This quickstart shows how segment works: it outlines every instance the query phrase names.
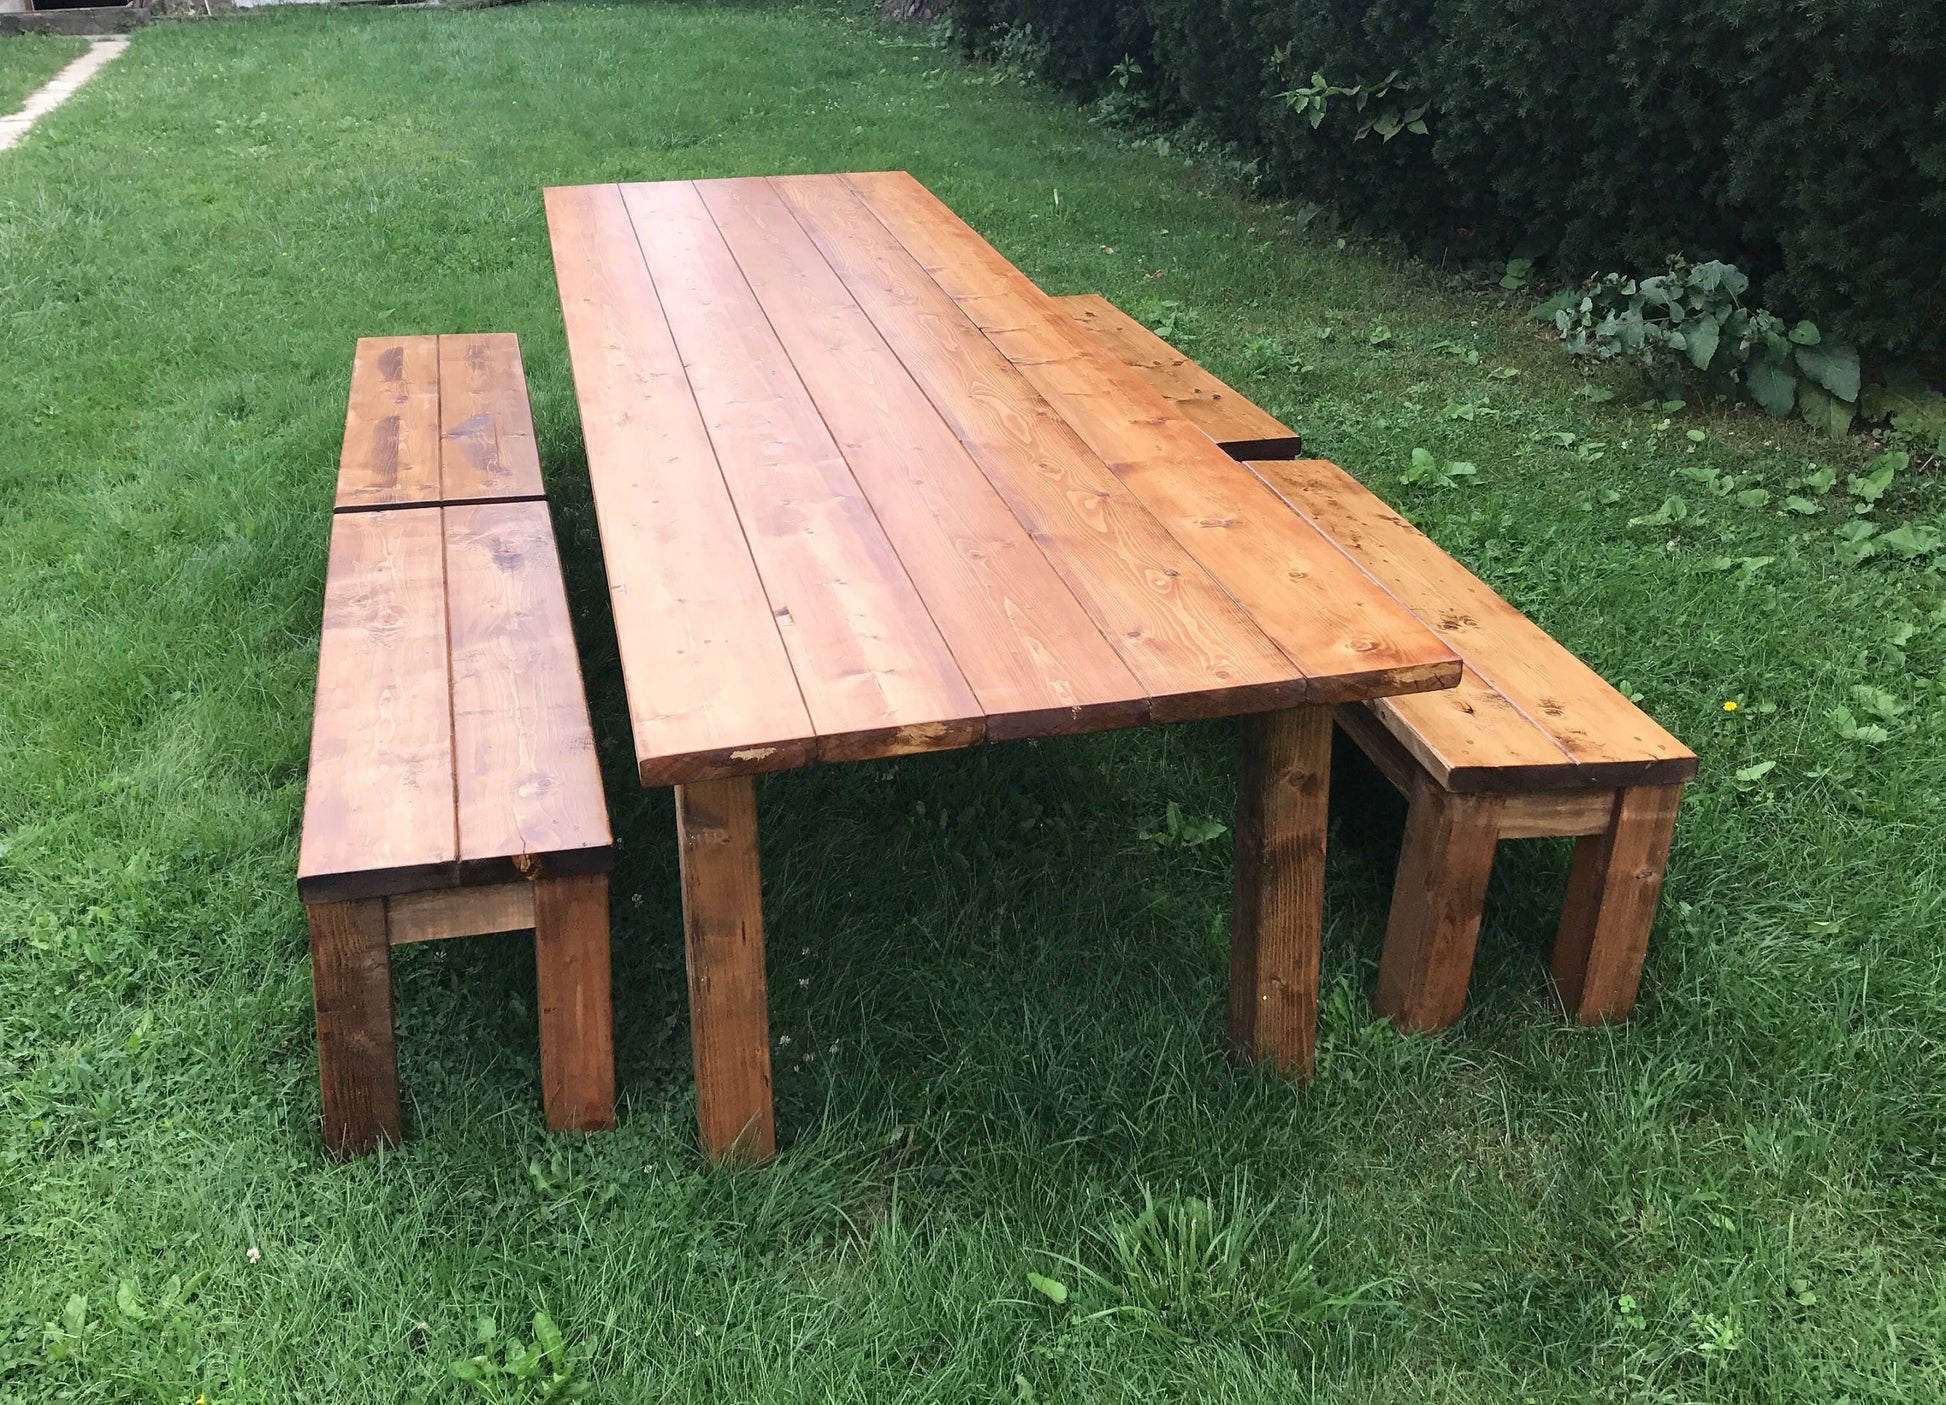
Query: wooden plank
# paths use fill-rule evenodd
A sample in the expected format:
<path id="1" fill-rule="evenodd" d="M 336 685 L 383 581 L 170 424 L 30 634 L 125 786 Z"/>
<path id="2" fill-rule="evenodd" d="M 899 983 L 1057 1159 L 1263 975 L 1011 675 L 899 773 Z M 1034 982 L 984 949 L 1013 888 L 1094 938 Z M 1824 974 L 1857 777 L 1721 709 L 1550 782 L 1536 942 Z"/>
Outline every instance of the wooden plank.
<path id="1" fill-rule="evenodd" d="M 754 563 L 616 186 L 551 188 L 544 195 L 641 781 L 653 785 L 803 765 L 815 756 L 815 734 Z"/>
<path id="2" fill-rule="evenodd" d="M 1464 1006 L 1491 868 L 1500 833 L 1502 796 L 1491 794 L 1452 794 L 1424 777 L 1413 787 L 1374 1002 L 1374 1011 L 1410 1033 L 1447 1028 L 1459 1018 Z"/>
<path id="3" fill-rule="evenodd" d="M 1304 677 L 1128 491 L 924 272 L 847 186 L 831 177 L 791 177 L 771 182 L 866 315 L 1150 695 L 1154 720 L 1171 721 L 1289 705 L 1304 695 Z"/>
<path id="4" fill-rule="evenodd" d="M 972 692 L 694 186 L 683 181 L 623 186 L 625 204 L 772 608 L 826 761 L 965 747 L 982 738 L 984 715 Z"/>
<path id="5" fill-rule="evenodd" d="M 448 504 L 544 497 L 544 493 L 527 388 L 517 337 L 506 333 L 441 335 L 438 339 L 441 501 Z"/>
<path id="6" fill-rule="evenodd" d="M 988 740 L 1064 734 L 1137 724 L 1149 718 L 1147 695 L 871 323 L 767 181 L 699 181 L 697 188 L 808 393 L 985 714 Z"/>
<path id="7" fill-rule="evenodd" d="M 401 1141 L 401 1115 L 396 1070 L 385 903 L 377 898 L 356 901 L 307 904 L 321 1085 L 323 1136 L 328 1150 L 340 1158 L 366 1153 L 382 1144 L 395 1145 Z"/>
<path id="8" fill-rule="evenodd" d="M 1054 303 L 1117 359 L 1143 377 L 1176 411 L 1235 458 L 1295 458 L 1303 447 L 1300 436 L 1098 293 L 1053 298 Z"/>
<path id="9" fill-rule="evenodd" d="M 307 902 L 377 896 L 457 883 L 457 841 L 442 538 L 438 511 L 406 509 L 339 514 L 333 518 L 326 582 L 310 766 L 298 870 L 298 893 Z"/>
<path id="10" fill-rule="evenodd" d="M 1696 756 L 1604 680 L 1336 465 L 1320 460 L 1252 464 L 1299 510 L 1361 561 L 1463 656 L 1478 684 L 1456 698 L 1393 698 L 1374 704 L 1373 711 L 1448 789 L 1457 791 L 1678 782 L 1696 774 Z"/>
<path id="11" fill-rule="evenodd" d="M 451 706 L 457 797 L 460 876 L 475 883 L 603 871 L 612 863 L 612 843 L 585 694 L 548 506 L 542 501 L 443 507 L 452 667 Z"/>
<path id="12" fill-rule="evenodd" d="M 1603 832 L 1578 840 L 1552 959 L 1551 977 L 1564 1005 L 1579 1024 L 1593 1025 L 1625 1019 L 1632 1011 L 1663 882 L 1683 787 L 1671 785 L 1627 788 L 1617 794 L 1611 824 Z"/>
<path id="13" fill-rule="evenodd" d="M 747 776 L 677 786 L 675 796 L 698 1115 L 703 1152 L 710 1160 L 766 1160 L 775 1153 L 775 1140 L 757 823 L 753 784 Z"/>
<path id="14" fill-rule="evenodd" d="M 377 508 L 438 501 L 440 491 L 440 428 L 438 339 L 431 336 L 360 338 L 355 351 L 335 505 L 338 510 Z"/>
<path id="15" fill-rule="evenodd" d="M 616 1125 L 610 946 L 609 881 L 606 873 L 541 880 L 533 884 L 534 895 L 538 1017 L 546 1124 L 550 1130 L 606 1131 Z"/>
<path id="16" fill-rule="evenodd" d="M 1461 673 L 1458 658 L 1367 573 L 1311 524 L 1279 508 L 1279 499 L 1258 476 L 1220 451 L 1135 373 L 1108 354 L 988 243 L 904 172 L 845 177 L 916 260 L 1204 568 L 1232 595 L 1307 678 L 1307 701 L 1332 702 L 1452 686 Z"/>
<path id="17" fill-rule="evenodd" d="M 443 889 L 394 895 L 385 899 L 388 940 L 394 945 L 530 929 L 534 924 L 533 885 L 525 880 L 482 887 Z"/>
<path id="18" fill-rule="evenodd" d="M 1242 717 L 1238 723 L 1238 789 L 1234 831 L 1235 859 L 1229 1022 L 1232 1055 L 1240 1060 L 1268 1062 L 1279 1071 L 1308 1077 L 1313 1069 L 1319 978 L 1332 719 L 1329 707 L 1307 707 Z"/>
<path id="19" fill-rule="evenodd" d="M 1504 794 L 1500 836 L 1504 839 L 1577 837 L 1599 833 L 1607 827 L 1613 806 L 1613 792 L 1595 789 L 1522 792 Z"/>

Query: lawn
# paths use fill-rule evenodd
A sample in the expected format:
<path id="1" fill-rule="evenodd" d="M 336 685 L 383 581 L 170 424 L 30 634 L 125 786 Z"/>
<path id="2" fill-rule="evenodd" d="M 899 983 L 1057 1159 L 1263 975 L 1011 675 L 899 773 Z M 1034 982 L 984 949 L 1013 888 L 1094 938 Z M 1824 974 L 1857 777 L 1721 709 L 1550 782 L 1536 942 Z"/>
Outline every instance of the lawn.
<path id="1" fill-rule="evenodd" d="M 10 115 L 19 109 L 27 96 L 43 84 L 69 62 L 87 51 L 87 41 L 75 36 L 28 33 L 9 37 L 0 36 L 0 116 Z"/>
<path id="2" fill-rule="evenodd" d="M 799 7 L 534 4 L 469 12 L 353 9 L 144 28 L 125 55 L 0 163 L 0 1355 L 0 1401 L 323 1402 L 467 1399 L 450 1366 L 550 1315 L 601 1401 L 1937 1401 L 1946 1397 L 1946 882 L 1940 579 L 1892 550 L 1851 562 L 1841 523 L 1930 524 L 1939 484 L 1917 472 L 1847 490 L 1866 453 L 1744 414 L 1598 400 L 1506 301 L 1242 193 L 1231 177 L 861 15 Z M 1348 825 L 1332 841 L 1320 1073 L 1307 1089 L 1223 1061 L 1227 845 L 1158 846 L 1163 811 L 1228 818 L 1233 734 L 1210 724 L 803 772 L 761 785 L 782 1156 L 767 1169 L 706 1173 L 696 1157 L 670 802 L 635 784 L 540 198 L 549 182 L 909 167 L 1053 292 L 1098 290 L 1153 319 L 1387 496 L 1700 751 L 1636 1018 L 1607 1032 L 1566 1027 L 1542 992 L 1565 848 L 1513 845 L 1497 870 L 1469 1014 L 1449 1035 L 1408 1040 L 1372 1024 L 1368 1001 L 1394 850 Z M 582 1140 L 540 1130 L 530 942 L 517 935 L 403 949 L 394 967 L 409 1145 L 350 1166 L 322 1156 L 304 926 L 293 888 L 331 490 L 356 335 L 503 328 L 522 337 L 622 852 L 615 905 L 621 1130 Z M 1415 448 L 1478 468 L 1446 485 L 1401 482 Z"/>

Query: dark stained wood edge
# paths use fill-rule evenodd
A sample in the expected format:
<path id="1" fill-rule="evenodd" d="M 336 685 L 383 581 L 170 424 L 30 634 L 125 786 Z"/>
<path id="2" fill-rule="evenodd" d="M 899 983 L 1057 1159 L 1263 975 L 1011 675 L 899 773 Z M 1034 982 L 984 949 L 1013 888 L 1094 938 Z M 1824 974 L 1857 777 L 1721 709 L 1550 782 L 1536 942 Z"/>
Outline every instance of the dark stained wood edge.
<path id="1" fill-rule="evenodd" d="M 1217 440 L 1217 445 L 1234 459 L 1245 462 L 1253 459 L 1263 461 L 1297 460 L 1304 457 L 1303 441 L 1300 435 L 1293 434 L 1289 436 L 1248 440 Z"/>
<path id="2" fill-rule="evenodd" d="M 491 885 L 517 881 L 607 873 L 614 867 L 613 845 L 527 856 L 507 856 L 457 863 L 315 875 L 298 881 L 299 898 L 306 903 L 343 901 Z"/>
<path id="3" fill-rule="evenodd" d="M 367 1153 L 382 1144 L 395 1145 L 401 1141 L 401 1108 L 398 1088 L 390 981 L 390 946 L 383 902 L 313 903 L 306 910 L 312 964 L 324 1141 L 331 1154 L 341 1158 Z"/>
<path id="4" fill-rule="evenodd" d="M 407 503 L 380 503 L 339 506 L 333 509 L 334 515 L 348 515 L 376 511 L 395 511 L 422 508 L 478 506 L 537 501 L 548 501 L 544 493 L 483 497 L 465 496 Z"/>

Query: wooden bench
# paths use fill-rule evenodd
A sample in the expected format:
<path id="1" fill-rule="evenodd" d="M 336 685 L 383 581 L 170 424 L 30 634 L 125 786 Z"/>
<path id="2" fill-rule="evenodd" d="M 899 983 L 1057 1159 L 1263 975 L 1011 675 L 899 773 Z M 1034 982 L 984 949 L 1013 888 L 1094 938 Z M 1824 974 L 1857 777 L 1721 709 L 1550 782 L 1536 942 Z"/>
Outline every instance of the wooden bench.
<path id="1" fill-rule="evenodd" d="M 389 947 L 403 943 L 532 928 L 536 935 L 542 1080 L 549 1128 L 601 1129 L 614 1125 L 608 898 L 612 843 L 555 540 L 541 483 L 517 344 L 511 335 L 366 339 L 357 349 L 326 580 L 315 719 L 297 880 L 310 928 L 326 1145 L 343 1156 L 401 1138 L 390 987 Z"/>
<path id="2" fill-rule="evenodd" d="M 1234 458 L 1263 460 L 1297 458 L 1303 450 L 1301 437 L 1100 295 L 1086 294 L 1054 298 L 1054 302 L 1091 333 L 1120 360 L 1143 376 L 1176 410 Z"/>
<path id="3" fill-rule="evenodd" d="M 1346 704 L 1337 710 L 1337 724 L 1408 799 L 1408 817 L 1374 1006 L 1404 1029 L 1425 1030 L 1450 1026 L 1462 1012 L 1493 854 L 1501 839 L 1558 836 L 1577 839 L 1552 959 L 1552 979 L 1566 1008 L 1584 1025 L 1625 1018 L 1633 1007 L 1683 786 L 1698 771 L 1695 754 L 1342 469 L 1326 461 L 1264 458 L 1249 463 L 1292 507 L 1352 556 L 1462 657 L 1466 670 L 1455 689 Z M 1108 345 L 1143 374 L 1177 354 L 1152 333 L 1122 316 Z M 1235 416 L 1234 391 L 1211 403 Z M 1107 321 L 1098 315 L 1076 319 L 1096 329 Z M 1184 373 L 1176 367 L 1167 384 L 1180 386 Z"/>

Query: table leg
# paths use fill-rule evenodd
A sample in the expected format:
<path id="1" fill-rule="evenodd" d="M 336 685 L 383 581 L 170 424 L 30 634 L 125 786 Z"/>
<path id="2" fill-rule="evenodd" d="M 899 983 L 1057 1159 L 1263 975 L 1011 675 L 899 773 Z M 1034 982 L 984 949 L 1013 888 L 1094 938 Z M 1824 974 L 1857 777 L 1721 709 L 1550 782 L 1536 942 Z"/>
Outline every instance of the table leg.
<path id="1" fill-rule="evenodd" d="M 1235 825 L 1235 877 L 1229 1017 L 1232 1054 L 1237 1061 L 1268 1061 L 1279 1071 L 1309 1077 L 1314 1054 L 1333 708 L 1315 705 L 1239 718 L 1238 792 Z"/>
<path id="2" fill-rule="evenodd" d="M 704 1154 L 711 1160 L 766 1160 L 775 1150 L 757 823 L 753 781 L 747 776 L 676 786 L 675 791 L 699 1127 Z"/>

